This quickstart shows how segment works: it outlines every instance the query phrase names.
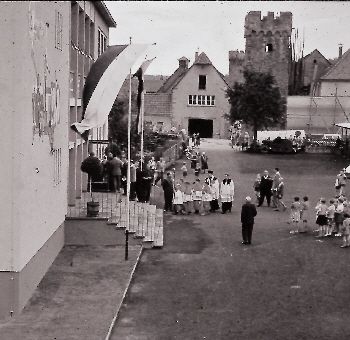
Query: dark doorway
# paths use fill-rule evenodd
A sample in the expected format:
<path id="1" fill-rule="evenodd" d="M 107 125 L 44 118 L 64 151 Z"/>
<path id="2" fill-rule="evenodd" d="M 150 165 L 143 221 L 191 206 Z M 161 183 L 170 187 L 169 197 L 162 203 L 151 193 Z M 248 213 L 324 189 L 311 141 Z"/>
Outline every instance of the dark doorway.
<path id="1" fill-rule="evenodd" d="M 188 124 L 188 132 L 190 136 L 194 133 L 199 133 L 199 134 L 201 138 L 212 138 L 213 136 L 213 120 L 207 119 L 194 119 L 190 118 Z"/>

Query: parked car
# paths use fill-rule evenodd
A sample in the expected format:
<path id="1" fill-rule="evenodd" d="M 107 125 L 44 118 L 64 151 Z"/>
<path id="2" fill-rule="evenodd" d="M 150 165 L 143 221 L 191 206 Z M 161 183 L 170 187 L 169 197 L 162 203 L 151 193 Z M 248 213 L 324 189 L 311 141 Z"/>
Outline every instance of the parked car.
<path id="1" fill-rule="evenodd" d="M 259 150 L 263 153 L 295 153 L 305 151 L 305 144 L 298 143 L 288 139 L 284 139 L 280 137 L 278 137 L 273 140 L 264 140 L 261 145 Z"/>

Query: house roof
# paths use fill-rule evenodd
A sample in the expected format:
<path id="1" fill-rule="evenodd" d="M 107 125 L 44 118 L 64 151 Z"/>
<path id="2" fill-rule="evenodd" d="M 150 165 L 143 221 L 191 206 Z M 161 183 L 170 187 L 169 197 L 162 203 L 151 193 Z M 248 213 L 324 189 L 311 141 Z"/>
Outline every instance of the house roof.
<path id="1" fill-rule="evenodd" d="M 160 93 L 167 93 L 171 91 L 174 87 L 183 77 L 188 71 L 188 68 L 180 67 L 164 82 L 164 83 L 160 88 L 158 91 Z"/>
<path id="2" fill-rule="evenodd" d="M 315 55 L 321 56 L 319 57 L 323 57 L 321 58 L 325 60 L 324 61 L 330 65 L 331 65 L 331 64 L 328 59 L 324 57 L 322 53 L 317 49 L 315 49 L 315 50 L 303 57 L 303 59 L 308 59 L 306 58 L 313 57 L 314 59 Z"/>
<path id="3" fill-rule="evenodd" d="M 168 76 L 159 76 L 149 75 L 145 75 L 144 78 L 144 87 L 146 92 L 149 93 L 154 93 L 158 91 L 162 86 L 168 78 Z"/>
<path id="4" fill-rule="evenodd" d="M 208 65 L 212 65 L 212 63 L 204 52 L 202 52 L 196 59 L 194 63 L 195 64 Z"/>
<path id="5" fill-rule="evenodd" d="M 345 52 L 333 66 L 326 71 L 326 73 L 319 79 L 324 81 L 331 80 L 346 80 L 350 81 L 350 49 Z"/>
<path id="6" fill-rule="evenodd" d="M 158 93 L 170 93 L 173 89 L 183 78 L 191 68 L 195 65 L 211 65 L 217 72 L 226 84 L 227 86 L 228 84 L 223 74 L 222 74 L 215 68 L 210 60 L 204 52 L 202 52 L 196 59 L 192 66 L 189 68 L 180 67 L 170 76 L 159 90 Z M 188 60 L 187 58 L 183 57 L 179 59 L 177 60 Z"/>
<path id="7" fill-rule="evenodd" d="M 92 1 L 93 4 L 96 8 L 99 13 L 105 21 L 109 27 L 117 27 L 117 25 L 110 12 L 105 4 L 105 2 L 103 1 Z"/>
<path id="8" fill-rule="evenodd" d="M 144 99 L 145 97 L 144 104 L 144 109 L 145 115 L 171 115 L 172 111 L 172 94 L 170 93 L 146 93 Z"/>

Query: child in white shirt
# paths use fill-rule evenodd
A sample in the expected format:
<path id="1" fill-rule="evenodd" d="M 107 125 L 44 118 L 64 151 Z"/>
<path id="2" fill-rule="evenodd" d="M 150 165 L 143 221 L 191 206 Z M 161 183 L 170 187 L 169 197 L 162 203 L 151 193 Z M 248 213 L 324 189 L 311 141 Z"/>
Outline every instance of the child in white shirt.
<path id="1" fill-rule="evenodd" d="M 335 201 L 334 199 L 330 199 L 330 204 L 327 209 L 327 220 L 326 235 L 324 236 L 331 236 L 334 228 L 334 216 L 336 207 L 335 206 Z"/>
<path id="2" fill-rule="evenodd" d="M 186 178 L 188 173 L 187 171 L 187 167 L 186 162 L 183 162 L 183 166 L 181 168 L 182 174 L 183 172 L 183 176 L 184 180 Z"/>
<path id="3" fill-rule="evenodd" d="M 180 212 L 182 215 L 183 211 L 183 193 L 181 190 L 181 184 L 179 183 L 177 184 L 176 184 L 173 201 L 174 211 L 174 215 L 178 214 Z"/>

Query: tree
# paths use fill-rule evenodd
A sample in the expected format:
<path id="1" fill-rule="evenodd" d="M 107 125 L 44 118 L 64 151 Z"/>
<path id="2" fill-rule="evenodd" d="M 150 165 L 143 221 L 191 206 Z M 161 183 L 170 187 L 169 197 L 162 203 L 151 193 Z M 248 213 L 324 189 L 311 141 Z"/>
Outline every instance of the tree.
<path id="1" fill-rule="evenodd" d="M 229 117 L 232 123 L 238 120 L 251 127 L 254 132 L 254 146 L 257 138 L 257 131 L 263 129 L 267 129 L 268 127 L 285 124 L 285 99 L 281 97 L 280 91 L 276 84 L 273 76 L 269 73 L 256 72 L 251 70 L 245 69 L 243 73 L 245 81 L 243 84 L 236 82 L 232 89 L 228 89 L 226 94 L 231 105 Z"/>
<path id="2" fill-rule="evenodd" d="M 109 123 L 108 121 L 109 129 L 109 138 L 112 142 L 117 144 L 122 150 L 127 148 L 128 138 L 128 99 L 121 99 L 117 98 L 115 101 L 109 114 Z M 140 137 L 136 133 L 136 128 L 134 118 L 131 124 L 131 141 L 132 153 L 131 157 L 134 157 L 135 153 L 139 148 L 139 141 Z M 132 105 L 132 113 L 136 111 L 133 105 Z M 135 100 L 132 100 L 132 104 L 135 101 Z M 133 99 L 133 94 L 131 98 Z"/>

